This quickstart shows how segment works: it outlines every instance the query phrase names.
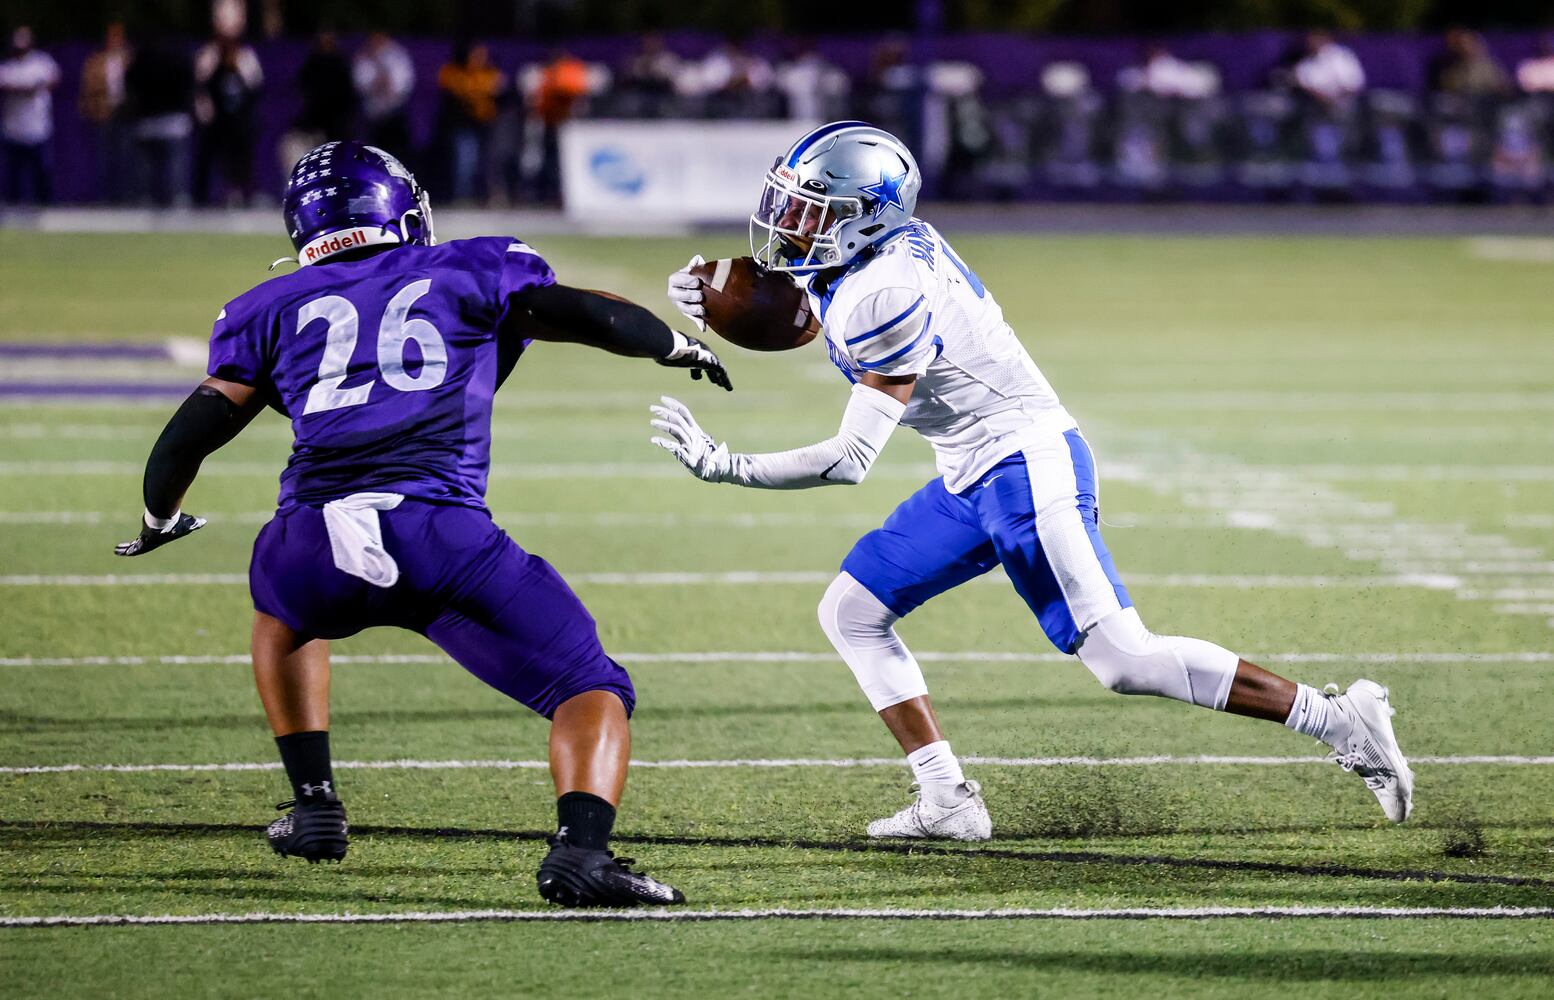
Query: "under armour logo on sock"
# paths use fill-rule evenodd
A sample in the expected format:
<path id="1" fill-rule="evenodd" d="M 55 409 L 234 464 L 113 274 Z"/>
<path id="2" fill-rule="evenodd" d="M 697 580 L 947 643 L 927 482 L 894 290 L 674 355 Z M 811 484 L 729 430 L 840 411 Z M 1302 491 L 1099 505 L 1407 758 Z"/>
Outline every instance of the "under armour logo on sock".
<path id="1" fill-rule="evenodd" d="M 305 783 L 299 787 L 304 796 L 310 797 L 319 794 L 327 795 L 332 793 L 331 781 L 325 780 L 316 785 Z"/>

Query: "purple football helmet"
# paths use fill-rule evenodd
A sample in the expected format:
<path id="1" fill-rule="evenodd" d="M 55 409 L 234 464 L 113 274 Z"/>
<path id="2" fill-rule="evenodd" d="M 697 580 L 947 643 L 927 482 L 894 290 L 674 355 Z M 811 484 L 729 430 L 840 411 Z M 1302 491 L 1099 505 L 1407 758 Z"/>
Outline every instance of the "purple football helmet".
<path id="1" fill-rule="evenodd" d="M 435 242 L 428 196 L 399 160 L 381 149 L 355 141 L 331 141 L 315 148 L 298 161 L 290 176 L 282 204 L 283 216 L 300 264 L 309 265 L 346 249 L 385 243 L 412 243 L 431 245 Z"/>

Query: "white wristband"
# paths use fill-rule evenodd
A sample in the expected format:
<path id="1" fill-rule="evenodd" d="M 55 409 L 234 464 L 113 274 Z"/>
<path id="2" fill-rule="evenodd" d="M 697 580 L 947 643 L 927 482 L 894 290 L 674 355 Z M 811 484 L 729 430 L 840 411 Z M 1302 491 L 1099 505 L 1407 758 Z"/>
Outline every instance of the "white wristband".
<path id="1" fill-rule="evenodd" d="M 677 360 L 691 349 L 691 341 L 689 337 L 677 330 L 671 328 L 672 344 L 670 351 L 662 360 Z"/>

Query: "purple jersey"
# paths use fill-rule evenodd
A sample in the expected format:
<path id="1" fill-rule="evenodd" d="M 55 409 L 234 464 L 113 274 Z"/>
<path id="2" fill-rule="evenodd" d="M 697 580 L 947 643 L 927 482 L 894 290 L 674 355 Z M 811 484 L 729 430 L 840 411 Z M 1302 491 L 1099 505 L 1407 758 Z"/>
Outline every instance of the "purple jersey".
<path id="1" fill-rule="evenodd" d="M 404 245 L 363 258 L 315 265 L 272 279 L 230 302 L 214 322 L 208 370 L 211 376 L 255 387 L 291 420 L 296 442 L 281 480 L 280 505 L 317 505 L 362 491 L 391 492 L 425 500 L 483 507 L 489 467 L 490 421 L 493 395 L 503 373 L 497 335 L 512 295 L 556 281 L 550 266 L 526 244 L 508 237 L 483 237 L 430 246 Z"/>

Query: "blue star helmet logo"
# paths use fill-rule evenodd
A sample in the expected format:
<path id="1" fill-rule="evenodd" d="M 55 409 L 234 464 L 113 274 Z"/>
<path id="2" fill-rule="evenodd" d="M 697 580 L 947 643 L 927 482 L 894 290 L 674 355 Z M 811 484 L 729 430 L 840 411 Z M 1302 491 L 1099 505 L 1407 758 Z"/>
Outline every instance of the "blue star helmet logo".
<path id="1" fill-rule="evenodd" d="M 882 166 L 880 179 L 877 183 L 860 187 L 860 193 L 874 198 L 874 207 L 872 215 L 876 217 L 884 210 L 892 205 L 905 211 L 905 206 L 901 196 L 901 189 L 907 178 L 908 171 L 903 166 L 898 173 L 888 173 Z"/>

